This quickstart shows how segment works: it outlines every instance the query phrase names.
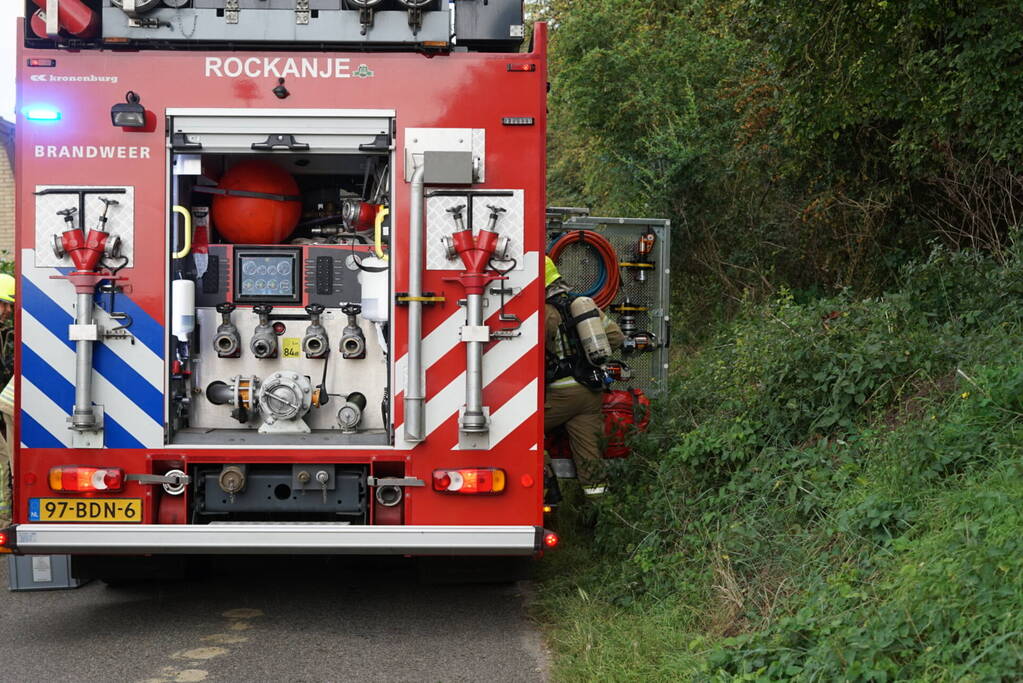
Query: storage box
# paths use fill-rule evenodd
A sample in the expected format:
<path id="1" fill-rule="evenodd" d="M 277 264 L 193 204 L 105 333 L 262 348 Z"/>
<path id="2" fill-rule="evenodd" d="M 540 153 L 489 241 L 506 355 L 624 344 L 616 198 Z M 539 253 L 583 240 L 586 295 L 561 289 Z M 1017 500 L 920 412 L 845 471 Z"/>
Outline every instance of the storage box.
<path id="1" fill-rule="evenodd" d="M 9 590 L 14 591 L 49 590 L 76 588 L 83 584 L 71 576 L 71 563 L 69 555 L 8 555 Z"/>

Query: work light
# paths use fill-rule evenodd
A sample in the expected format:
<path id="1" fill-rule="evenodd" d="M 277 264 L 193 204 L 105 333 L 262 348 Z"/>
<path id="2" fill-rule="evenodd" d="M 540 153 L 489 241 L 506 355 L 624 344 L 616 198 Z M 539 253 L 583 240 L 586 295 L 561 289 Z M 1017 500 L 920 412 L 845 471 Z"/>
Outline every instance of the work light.
<path id="1" fill-rule="evenodd" d="M 133 91 L 129 91 L 126 95 L 126 102 L 113 105 L 111 109 L 111 117 L 113 125 L 117 127 L 128 128 L 140 128 L 145 126 L 145 109 L 140 103 L 140 97 Z"/>

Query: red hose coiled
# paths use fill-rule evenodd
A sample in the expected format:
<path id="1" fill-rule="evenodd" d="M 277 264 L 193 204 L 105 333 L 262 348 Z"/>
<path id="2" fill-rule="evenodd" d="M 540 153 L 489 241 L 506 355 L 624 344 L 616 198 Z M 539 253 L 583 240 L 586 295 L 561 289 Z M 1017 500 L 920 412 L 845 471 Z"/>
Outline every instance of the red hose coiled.
<path id="1" fill-rule="evenodd" d="M 557 263 L 559 257 L 568 245 L 577 242 L 587 243 L 595 249 L 603 262 L 606 275 L 603 285 L 592 296 L 595 303 L 599 308 L 604 309 L 612 303 L 617 295 L 621 285 L 621 281 L 618 257 L 613 246 L 603 235 L 589 230 L 574 230 L 563 234 L 552 244 L 549 250 L 549 256 Z"/>

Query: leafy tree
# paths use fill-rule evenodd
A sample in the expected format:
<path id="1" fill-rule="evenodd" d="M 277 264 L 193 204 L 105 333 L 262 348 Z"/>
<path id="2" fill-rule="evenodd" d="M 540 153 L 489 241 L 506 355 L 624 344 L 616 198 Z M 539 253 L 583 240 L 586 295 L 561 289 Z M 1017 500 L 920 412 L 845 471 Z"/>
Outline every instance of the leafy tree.
<path id="1" fill-rule="evenodd" d="M 677 281 L 685 308 L 696 310 L 710 301 L 742 300 L 747 292 L 766 293 L 788 284 L 801 297 L 847 286 L 878 292 L 903 262 L 926 253 L 931 239 L 1003 252 L 1008 232 L 1023 214 L 1023 97 L 1023 15 L 1018 0 L 941 1 L 827 0 L 648 0 L 546 0 L 534 9 L 552 25 L 550 184 L 551 203 L 590 205 L 596 213 L 666 216 L 674 220 Z"/>

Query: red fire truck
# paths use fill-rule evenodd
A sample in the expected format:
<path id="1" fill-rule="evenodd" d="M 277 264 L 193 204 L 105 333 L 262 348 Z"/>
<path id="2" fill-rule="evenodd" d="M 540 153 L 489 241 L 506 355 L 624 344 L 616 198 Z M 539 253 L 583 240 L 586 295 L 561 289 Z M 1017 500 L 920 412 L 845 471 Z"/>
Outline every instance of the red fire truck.
<path id="1" fill-rule="evenodd" d="M 545 210 L 546 26 L 535 25 L 527 52 L 522 0 L 27 0 L 18 56 L 16 389 L 13 528 L 0 531 L 0 548 L 24 556 L 70 555 L 77 576 L 107 576 L 145 557 L 280 553 L 535 557 L 559 542 L 544 526 L 544 253 L 549 250 L 571 282 L 617 317 L 627 338 L 625 354 L 604 367 L 605 375 L 657 392 L 667 369 L 668 222 L 593 218 L 578 209 Z M 614 403 L 619 413 L 637 404 L 635 391 Z M 553 470 L 569 476 L 571 462 L 555 458 Z"/>
<path id="2" fill-rule="evenodd" d="M 18 56 L 17 203 L 17 418 L 14 425 L 14 527 L 3 532 L 3 545 L 22 554 L 65 554 L 107 561 L 119 555 L 276 553 L 536 556 L 559 539 L 543 527 L 543 351 L 541 343 L 545 238 L 546 27 L 537 24 L 529 51 L 519 52 L 524 33 L 521 0 L 284 0 L 40 0 L 28 3 Z"/>

